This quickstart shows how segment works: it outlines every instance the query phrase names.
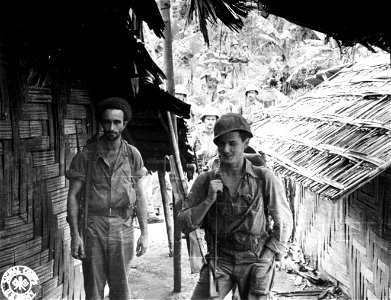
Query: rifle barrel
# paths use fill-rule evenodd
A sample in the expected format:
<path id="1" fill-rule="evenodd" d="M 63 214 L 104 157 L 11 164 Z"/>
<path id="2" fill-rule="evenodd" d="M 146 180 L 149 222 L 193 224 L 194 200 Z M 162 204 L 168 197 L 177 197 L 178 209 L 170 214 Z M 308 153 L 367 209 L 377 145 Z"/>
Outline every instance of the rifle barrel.
<path id="1" fill-rule="evenodd" d="M 78 129 L 77 124 L 75 124 L 76 140 L 77 152 L 80 152 L 80 146 L 78 133 Z"/>

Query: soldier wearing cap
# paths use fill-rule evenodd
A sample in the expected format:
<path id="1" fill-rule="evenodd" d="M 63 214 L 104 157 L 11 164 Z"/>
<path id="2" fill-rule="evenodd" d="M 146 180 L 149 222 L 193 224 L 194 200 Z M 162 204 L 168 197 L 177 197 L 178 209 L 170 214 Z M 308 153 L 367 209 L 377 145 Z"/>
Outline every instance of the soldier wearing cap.
<path id="1" fill-rule="evenodd" d="M 250 51 L 247 43 L 243 43 L 242 46 L 241 58 L 242 68 L 242 72 L 244 77 L 245 77 L 247 72 L 248 64 L 251 59 L 251 53 Z"/>
<path id="2" fill-rule="evenodd" d="M 201 117 L 202 124 L 203 128 L 195 132 L 192 138 L 192 142 L 191 147 L 195 150 L 200 166 L 203 170 L 206 167 L 207 163 L 212 157 L 216 155 L 217 151 L 217 147 L 213 142 L 214 134 L 213 136 L 213 131 L 215 124 L 218 119 L 220 114 L 218 110 L 214 107 L 209 105 L 204 108 Z"/>
<path id="3" fill-rule="evenodd" d="M 257 100 L 257 95 L 258 97 L 259 92 L 257 88 L 254 84 L 250 84 L 246 86 L 245 94 L 245 98 L 244 102 L 240 105 L 239 104 L 238 113 L 240 114 L 245 118 L 250 125 L 251 125 L 264 107 L 263 103 Z"/>
<path id="4" fill-rule="evenodd" d="M 219 110 L 220 114 L 229 113 L 234 111 L 234 107 L 232 103 L 227 99 L 226 94 L 227 90 L 225 86 L 221 85 L 219 87 L 218 85 L 216 92 L 217 96 L 215 101 L 211 103 L 211 105 Z"/>
<path id="5" fill-rule="evenodd" d="M 230 51 L 228 55 L 229 57 L 229 61 L 231 64 L 231 84 L 232 88 L 233 88 L 238 85 L 238 79 L 239 75 L 241 72 L 241 50 L 237 41 L 235 40 L 231 41 L 231 46 Z"/>
<path id="6" fill-rule="evenodd" d="M 291 234 L 292 226 L 292 214 L 283 189 L 277 178 L 268 168 L 255 166 L 244 157 L 244 151 L 249 143 L 249 139 L 253 136 L 248 122 L 239 114 L 230 113 L 222 115 L 216 123 L 214 130 L 214 142 L 217 146 L 221 161 L 217 169 L 201 173 L 196 179 L 178 217 L 184 233 L 188 233 L 198 228 L 204 228 L 206 241 L 208 246 L 207 264 L 201 269 L 199 280 L 192 295 L 192 299 L 223 299 L 236 283 L 240 294 L 241 299 L 269 299 L 269 293 L 273 282 L 276 258 L 286 251 L 286 244 Z M 269 214 L 273 221 L 272 231 L 267 231 L 267 222 Z"/>
<path id="7" fill-rule="evenodd" d="M 207 100 L 208 103 L 212 102 L 217 86 L 222 80 L 221 74 L 220 70 L 216 67 L 217 60 L 214 61 L 209 63 L 208 62 L 207 69 L 201 74 L 200 78 L 201 80 L 205 79 L 205 83 Z"/>
<path id="8" fill-rule="evenodd" d="M 148 240 L 147 221 L 147 211 L 142 180 L 146 172 L 140 152 L 134 147 L 128 144 L 120 135 L 132 117 L 132 111 L 128 102 L 121 98 L 113 97 L 104 100 L 98 104 L 97 118 L 103 129 L 103 135 L 87 145 L 74 156 L 66 176 L 70 181 L 67 209 L 71 235 L 71 253 L 73 257 L 82 261 L 86 299 L 104 299 L 104 288 L 107 282 L 110 289 L 110 299 L 130 299 L 129 282 L 129 270 L 134 251 L 133 213 L 135 209 L 141 232 L 136 248 L 136 255 L 141 256 L 146 252 Z M 86 207 L 84 214 L 85 224 L 80 228 L 79 219 L 82 207 Z M 79 195 L 85 191 L 84 204 L 80 206 Z"/>

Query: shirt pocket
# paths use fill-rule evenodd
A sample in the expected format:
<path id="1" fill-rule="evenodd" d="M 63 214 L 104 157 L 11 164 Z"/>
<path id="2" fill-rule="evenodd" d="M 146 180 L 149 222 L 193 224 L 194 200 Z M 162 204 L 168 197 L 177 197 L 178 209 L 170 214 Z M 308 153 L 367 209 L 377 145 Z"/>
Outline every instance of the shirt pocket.
<path id="1" fill-rule="evenodd" d="M 238 202 L 242 211 L 243 212 L 247 211 L 250 206 L 253 206 L 253 202 L 256 198 L 257 195 L 256 190 L 257 192 L 256 186 L 254 187 L 251 183 L 245 182 L 242 186 L 238 193 Z M 254 209 L 253 207 L 251 208 Z"/>
<path id="2" fill-rule="evenodd" d="M 93 173 L 93 179 L 94 183 L 100 185 L 105 184 L 109 181 L 108 180 L 107 176 L 104 171 L 98 163 L 94 163 Z"/>

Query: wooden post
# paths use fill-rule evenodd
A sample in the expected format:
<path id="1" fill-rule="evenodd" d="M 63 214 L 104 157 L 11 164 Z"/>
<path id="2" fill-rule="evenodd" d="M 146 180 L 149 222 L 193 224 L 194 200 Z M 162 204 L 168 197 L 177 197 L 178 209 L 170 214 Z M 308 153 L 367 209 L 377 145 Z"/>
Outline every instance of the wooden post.
<path id="1" fill-rule="evenodd" d="M 170 197 L 168 194 L 165 177 L 165 172 L 166 174 L 165 168 L 166 164 L 164 159 L 162 170 L 159 170 L 158 173 L 159 184 L 161 193 L 162 200 L 165 219 L 166 221 L 166 228 L 168 240 L 169 252 L 169 256 L 172 257 L 173 255 L 173 223 L 170 211 L 170 205 L 169 203 Z"/>
<path id="2" fill-rule="evenodd" d="M 173 247 L 174 253 L 173 265 L 174 269 L 174 292 L 181 292 L 181 250 L 182 246 L 181 241 L 182 241 L 181 236 L 180 225 L 179 227 L 177 216 L 182 206 L 182 195 L 180 186 L 180 182 L 174 158 L 170 155 L 170 164 L 171 168 L 170 179 L 172 187 L 173 193 L 173 208 L 174 230 L 174 243 Z"/>
<path id="3" fill-rule="evenodd" d="M 181 290 L 181 232 L 180 227 L 177 220 L 177 216 L 182 206 L 182 204 L 187 194 L 187 185 L 185 180 L 181 163 L 180 159 L 179 148 L 177 142 L 171 117 L 171 113 L 167 112 L 171 139 L 174 150 L 174 157 L 170 156 L 171 175 L 170 176 L 174 194 L 173 199 L 173 208 L 174 230 L 174 292 L 180 292 Z"/>

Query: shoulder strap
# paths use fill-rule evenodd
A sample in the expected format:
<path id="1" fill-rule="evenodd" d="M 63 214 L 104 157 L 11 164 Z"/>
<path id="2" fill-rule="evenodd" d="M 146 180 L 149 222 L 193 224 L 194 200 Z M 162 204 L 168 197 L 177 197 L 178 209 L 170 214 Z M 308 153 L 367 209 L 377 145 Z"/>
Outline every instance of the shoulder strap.
<path id="1" fill-rule="evenodd" d="M 212 179 L 213 181 L 213 176 L 215 175 L 216 171 L 216 169 L 211 169 L 213 170 L 208 170 L 207 173 L 209 181 L 209 183 Z"/>
<path id="2" fill-rule="evenodd" d="M 127 143 L 126 144 L 126 145 L 128 156 L 129 163 L 132 169 L 133 165 L 133 152 L 131 148 L 131 145 Z"/>
<path id="3" fill-rule="evenodd" d="M 262 169 L 266 167 L 254 166 L 253 164 L 253 168 L 256 174 L 260 179 L 261 180 L 259 180 L 262 185 L 261 187 L 262 189 L 263 198 L 264 202 L 264 206 L 265 216 L 268 216 L 268 201 L 269 199 L 265 197 L 265 189 L 263 184 L 264 182 L 264 175 Z M 261 181 L 262 179 L 262 183 Z"/>
<path id="4" fill-rule="evenodd" d="M 125 143 L 127 149 L 129 165 L 130 165 L 131 177 L 132 187 L 135 188 L 136 186 L 136 182 L 132 175 L 132 172 L 134 168 L 133 161 L 133 154 L 134 156 L 131 145 L 125 141 L 126 145 Z"/>

